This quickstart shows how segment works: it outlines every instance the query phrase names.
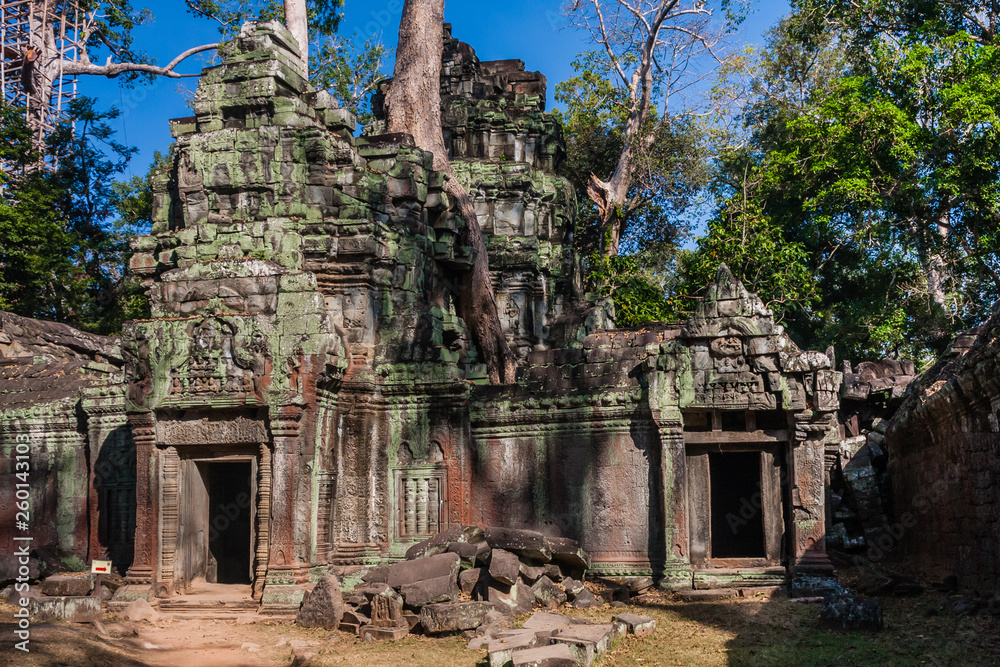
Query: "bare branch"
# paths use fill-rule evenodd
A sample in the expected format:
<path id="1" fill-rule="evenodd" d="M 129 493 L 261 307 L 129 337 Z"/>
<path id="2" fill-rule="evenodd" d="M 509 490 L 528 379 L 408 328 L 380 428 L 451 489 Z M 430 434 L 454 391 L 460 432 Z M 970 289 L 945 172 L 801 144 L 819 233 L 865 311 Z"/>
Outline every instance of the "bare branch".
<path id="1" fill-rule="evenodd" d="M 104 65 L 95 65 L 88 62 L 81 62 L 66 60 L 62 62 L 63 72 L 68 75 L 98 75 L 113 77 L 126 72 L 141 72 L 173 78 L 179 78 L 197 76 L 197 74 L 180 74 L 173 71 L 176 66 L 189 57 L 197 53 L 218 48 L 218 42 L 194 47 L 183 52 L 176 57 L 166 66 L 159 66 L 141 63 L 108 63 Z"/>

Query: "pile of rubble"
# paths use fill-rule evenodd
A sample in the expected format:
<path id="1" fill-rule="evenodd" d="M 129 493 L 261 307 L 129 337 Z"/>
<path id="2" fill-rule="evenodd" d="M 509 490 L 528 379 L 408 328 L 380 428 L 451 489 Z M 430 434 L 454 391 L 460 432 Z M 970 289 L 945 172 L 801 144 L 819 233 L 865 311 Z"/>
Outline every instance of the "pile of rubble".
<path id="1" fill-rule="evenodd" d="M 404 561 L 370 569 L 345 600 L 336 577 L 331 575 L 322 579 L 305 599 L 296 620 L 302 625 L 349 631 L 367 641 L 400 639 L 412 632 L 431 634 L 464 632 L 471 638 L 470 648 L 487 648 L 492 665 L 527 665 L 588 664 L 622 633 L 649 634 L 655 621 L 624 613 L 612 624 L 595 624 L 554 614 L 535 614 L 522 629 L 512 629 L 512 616 L 530 613 L 537 607 L 553 609 L 568 602 L 581 609 L 600 603 L 582 581 L 590 564 L 589 556 L 574 540 L 548 537 L 536 531 L 457 525 L 409 548 Z"/>
<path id="2" fill-rule="evenodd" d="M 503 615 L 492 612 L 495 616 L 487 618 L 468 645 L 470 649 L 486 649 L 490 667 L 576 667 L 587 667 L 606 652 L 615 640 L 626 634 L 642 637 L 652 634 L 655 629 L 655 619 L 631 614 L 621 614 L 613 617 L 612 622 L 603 624 L 546 612 L 536 612 L 519 628 L 511 628 Z"/>

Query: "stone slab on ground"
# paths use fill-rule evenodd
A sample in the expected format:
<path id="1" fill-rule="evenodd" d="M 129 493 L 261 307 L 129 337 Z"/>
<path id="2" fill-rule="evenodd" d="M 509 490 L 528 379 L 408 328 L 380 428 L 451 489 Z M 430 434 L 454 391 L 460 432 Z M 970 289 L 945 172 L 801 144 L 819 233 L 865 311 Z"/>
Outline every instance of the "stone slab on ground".
<path id="1" fill-rule="evenodd" d="M 651 635 L 655 631 L 656 621 L 651 618 L 634 614 L 627 613 L 617 615 L 612 618 L 613 622 L 624 625 L 625 631 L 638 637 L 643 637 Z M 624 634 L 622 631 L 618 634 Z"/>
<path id="2" fill-rule="evenodd" d="M 420 622 L 425 632 L 432 634 L 447 632 L 452 632 L 475 629 L 481 625 L 488 612 L 495 610 L 494 606 L 487 602 L 471 602 L 458 602 L 431 604 L 422 607 L 420 614 Z"/>
<path id="3" fill-rule="evenodd" d="M 539 611 L 535 613 L 525 621 L 522 628 L 537 631 L 554 631 L 559 629 L 566 628 L 573 624 L 569 617 L 557 614 Z"/>
<path id="4" fill-rule="evenodd" d="M 452 553 L 443 553 L 434 556 L 399 562 L 390 566 L 387 571 L 385 584 L 393 588 L 398 588 L 403 585 L 445 576 L 457 577 L 460 565 L 460 558 L 458 554 Z"/>
<path id="5" fill-rule="evenodd" d="M 723 589 L 680 589 L 675 591 L 675 595 L 681 600 L 690 601 L 721 599 L 736 597 L 740 594 L 737 589 Z"/>
<path id="6" fill-rule="evenodd" d="M 46 597 L 29 597 L 29 611 L 32 621 L 39 622 L 55 619 L 59 619 L 74 622 L 92 622 L 101 620 L 101 601 L 100 597 L 80 596 L 56 596 Z"/>
<path id="7" fill-rule="evenodd" d="M 556 644 L 547 646 L 528 649 L 513 652 L 512 657 L 513 667 L 578 667 L 578 663 L 569 645 L 565 644 Z"/>
<path id="8" fill-rule="evenodd" d="M 397 641 L 409 635 L 410 631 L 409 626 L 383 627 L 377 627 L 369 625 L 361 628 L 360 635 L 361 639 L 366 642 L 383 641 Z"/>
<path id="9" fill-rule="evenodd" d="M 81 597 L 89 595 L 93 589 L 94 583 L 94 577 L 89 574 L 58 574 L 46 578 L 41 584 L 41 593 L 46 596 L 56 596 Z"/>
<path id="10" fill-rule="evenodd" d="M 487 645 L 488 654 L 490 667 L 504 667 L 511 662 L 513 651 L 535 647 L 538 643 L 538 639 L 534 630 L 512 630 L 500 633 L 491 641 Z"/>
<path id="11" fill-rule="evenodd" d="M 143 621 L 154 622 L 160 619 L 160 614 L 144 599 L 139 598 L 128 603 L 121 613 L 129 620 L 135 622 Z"/>
<path id="12" fill-rule="evenodd" d="M 555 642 L 569 644 L 577 660 L 586 665 L 601 657 L 610 647 L 616 636 L 616 630 L 614 624 L 589 624 L 587 625 L 574 625 L 556 632 L 551 639 Z"/>

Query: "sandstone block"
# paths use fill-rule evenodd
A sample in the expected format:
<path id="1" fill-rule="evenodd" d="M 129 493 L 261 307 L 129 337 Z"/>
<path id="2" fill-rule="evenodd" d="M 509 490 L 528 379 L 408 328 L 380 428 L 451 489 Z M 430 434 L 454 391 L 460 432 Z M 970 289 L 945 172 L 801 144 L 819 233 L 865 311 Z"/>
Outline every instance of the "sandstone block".
<path id="1" fill-rule="evenodd" d="M 93 588 L 93 579 L 91 575 L 77 575 L 61 574 L 51 576 L 45 579 L 41 585 L 41 591 L 43 595 L 50 596 L 69 596 L 80 597 L 89 595 Z"/>
<path id="2" fill-rule="evenodd" d="M 127 605 L 124 610 L 124 616 L 129 620 L 135 622 L 143 621 L 154 622 L 160 618 L 160 614 L 144 599 L 137 599 Z"/>
<path id="3" fill-rule="evenodd" d="M 33 621 L 38 622 L 54 619 L 59 619 L 71 622 L 86 622 L 101 621 L 101 599 L 97 597 L 59 596 L 46 597 L 29 597 L 29 612 Z"/>
<path id="4" fill-rule="evenodd" d="M 532 586 L 531 590 L 536 601 L 543 606 L 555 607 L 567 602 L 567 596 L 565 592 L 559 588 L 549 579 L 543 576 Z"/>
<path id="5" fill-rule="evenodd" d="M 648 617 L 631 614 L 620 614 L 613 617 L 613 622 L 624 626 L 625 631 L 638 637 L 644 637 L 650 635 L 655 631 L 656 623 L 654 619 Z M 624 634 L 624 632 L 620 632 L 617 634 Z"/>
<path id="6" fill-rule="evenodd" d="M 560 643 L 552 645 L 515 651 L 512 655 L 512 667 L 578 667 L 578 664 L 569 645 Z"/>
<path id="7" fill-rule="evenodd" d="M 430 604 L 455 601 L 460 593 L 455 575 L 447 574 L 447 575 L 403 585 L 400 589 L 407 606 L 415 608 Z"/>
<path id="8" fill-rule="evenodd" d="M 600 603 L 592 593 L 590 590 L 584 587 L 583 590 L 576 594 L 573 600 L 573 606 L 580 608 L 587 608 L 599 605 Z"/>
<path id="9" fill-rule="evenodd" d="M 362 628 L 360 632 L 361 639 L 366 642 L 383 641 L 396 641 L 404 638 L 409 635 L 409 626 L 381 627 L 377 627 L 369 625 Z"/>
<path id="10" fill-rule="evenodd" d="M 405 561 L 389 566 L 385 582 L 392 588 L 398 588 L 402 585 L 449 575 L 453 578 L 457 577 L 460 565 L 460 557 L 454 553 L 444 553 L 434 556 Z"/>
<path id="11" fill-rule="evenodd" d="M 535 647 L 538 641 L 535 632 L 531 630 L 511 630 L 499 634 L 487 644 L 487 648 L 490 667 L 505 667 L 511 662 L 514 651 Z"/>
<path id="12" fill-rule="evenodd" d="M 543 562 L 548 562 L 552 560 L 552 554 L 549 542 L 543 534 L 534 531 L 508 528 L 489 527 L 484 530 L 487 543 L 495 550 L 502 549 Z"/>
<path id="13" fill-rule="evenodd" d="M 335 629 L 339 627 L 344 614 L 344 605 L 338 579 L 333 575 L 327 575 L 322 578 L 305 598 L 296 618 L 296 622 L 304 627 L 321 627 L 327 629 Z"/>
<path id="14" fill-rule="evenodd" d="M 479 583 L 482 568 L 473 568 L 462 571 L 459 575 L 459 585 L 461 592 L 467 595 L 471 595 Z"/>
<path id="15" fill-rule="evenodd" d="M 433 634 L 474 629 L 480 626 L 487 613 L 495 609 L 489 602 L 456 602 L 454 603 L 446 603 L 430 604 L 422 607 L 420 614 L 420 622 L 426 633 Z"/>
<path id="16" fill-rule="evenodd" d="M 489 573 L 494 580 L 507 585 L 513 585 L 517 582 L 520 569 L 520 563 L 516 555 L 501 548 L 494 547 L 492 553 L 489 569 Z"/>

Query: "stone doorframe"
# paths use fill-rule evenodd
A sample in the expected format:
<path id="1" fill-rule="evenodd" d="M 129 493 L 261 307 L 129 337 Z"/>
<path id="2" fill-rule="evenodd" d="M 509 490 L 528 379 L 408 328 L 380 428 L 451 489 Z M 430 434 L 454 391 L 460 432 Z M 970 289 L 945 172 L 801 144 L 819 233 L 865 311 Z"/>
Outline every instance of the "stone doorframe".
<path id="1" fill-rule="evenodd" d="M 256 537 L 253 568 L 252 589 L 254 600 L 261 600 L 269 561 L 271 533 L 270 529 L 273 480 L 273 452 L 266 420 L 245 411 L 209 411 L 192 410 L 184 412 L 146 413 L 129 414 L 129 420 L 136 443 L 137 478 L 136 482 L 138 511 L 135 541 L 135 559 L 125 582 L 136 587 L 149 587 L 153 596 L 164 599 L 175 593 L 175 565 L 180 514 L 180 478 L 182 458 L 223 461 L 234 455 L 245 460 L 252 457 L 256 462 L 256 519 L 252 528 Z"/>

